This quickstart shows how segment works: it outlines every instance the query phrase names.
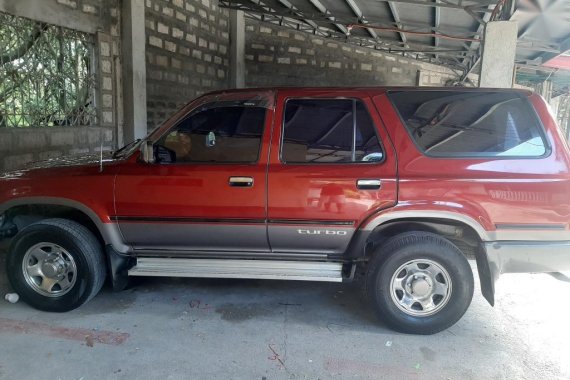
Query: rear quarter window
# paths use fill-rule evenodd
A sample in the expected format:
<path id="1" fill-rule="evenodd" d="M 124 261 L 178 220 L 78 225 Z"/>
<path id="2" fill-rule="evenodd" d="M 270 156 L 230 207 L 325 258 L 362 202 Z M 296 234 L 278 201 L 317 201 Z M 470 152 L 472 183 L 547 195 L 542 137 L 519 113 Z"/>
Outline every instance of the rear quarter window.
<path id="1" fill-rule="evenodd" d="M 516 93 L 487 91 L 483 92 L 433 91 L 394 91 L 388 95 L 395 106 L 409 134 L 423 153 L 429 156 L 440 157 L 523 157 L 533 158 L 545 156 L 548 151 L 542 128 L 528 101 Z"/>

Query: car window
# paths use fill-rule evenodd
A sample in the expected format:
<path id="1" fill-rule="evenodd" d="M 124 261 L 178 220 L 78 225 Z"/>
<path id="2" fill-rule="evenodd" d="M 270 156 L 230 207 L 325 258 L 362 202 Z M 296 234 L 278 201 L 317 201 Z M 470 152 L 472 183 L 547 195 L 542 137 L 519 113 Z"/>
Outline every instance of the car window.
<path id="1" fill-rule="evenodd" d="M 185 162 L 234 163 L 252 163 L 258 160 L 264 126 L 266 109 L 262 107 L 250 106 L 243 104 L 206 104 L 190 114 L 159 140 L 159 144 L 174 153 L 174 159 L 169 159 L 164 161 Z"/>
<path id="2" fill-rule="evenodd" d="M 513 157 L 542 157 L 547 151 L 541 128 L 536 117 L 531 111 L 529 102 L 515 93 L 505 92 L 414 91 L 394 91 L 389 96 L 399 113 L 409 134 L 424 153 L 431 156 L 452 157 L 475 157 L 480 156 Z"/>
<path id="3" fill-rule="evenodd" d="M 353 99 L 291 99 L 286 102 L 283 127 L 284 128 L 281 152 L 281 159 L 287 163 L 333 163 L 374 162 L 383 161 L 384 155 L 373 122 L 365 106 L 361 101 Z"/>

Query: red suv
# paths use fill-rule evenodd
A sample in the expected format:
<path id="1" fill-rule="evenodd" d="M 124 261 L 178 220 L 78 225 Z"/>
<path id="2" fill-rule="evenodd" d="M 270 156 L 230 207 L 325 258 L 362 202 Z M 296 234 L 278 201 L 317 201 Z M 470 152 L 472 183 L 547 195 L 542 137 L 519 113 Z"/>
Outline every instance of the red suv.
<path id="1" fill-rule="evenodd" d="M 402 332 L 429 334 L 444 330 L 461 318 L 472 300 L 474 280 L 467 258 L 476 258 L 483 296 L 493 305 L 495 280 L 504 272 L 546 272 L 570 269 L 569 149 L 543 99 L 527 91 L 451 88 L 275 88 L 214 92 L 192 101 L 143 140 L 128 145 L 106 157 L 67 158 L 34 164 L 25 170 L 6 173 L 0 177 L 0 237 L 12 237 L 7 264 L 10 283 L 26 302 L 41 310 L 61 312 L 74 309 L 95 296 L 108 276 L 116 290 L 125 287 L 129 276 L 162 276 L 244 278 L 344 282 L 363 274 L 369 299 L 386 324 Z"/>

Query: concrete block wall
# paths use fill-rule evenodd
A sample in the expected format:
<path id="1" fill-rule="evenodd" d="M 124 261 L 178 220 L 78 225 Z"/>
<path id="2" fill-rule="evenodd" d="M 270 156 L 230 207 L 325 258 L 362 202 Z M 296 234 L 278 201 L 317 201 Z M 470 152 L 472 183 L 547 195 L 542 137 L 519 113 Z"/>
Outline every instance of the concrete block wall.
<path id="1" fill-rule="evenodd" d="M 148 129 L 152 129 L 163 121 L 178 108 L 193 98 L 206 92 L 229 87 L 229 10 L 219 8 L 216 0 L 146 0 L 145 25 L 147 41 L 146 50 Z"/>
<path id="2" fill-rule="evenodd" d="M 114 138 L 113 129 L 100 127 L 77 128 L 71 127 L 56 127 L 52 128 L 25 128 L 21 129 L 9 128 L 0 132 L 0 153 L 3 157 L 2 163 L 4 171 L 20 168 L 25 164 L 33 161 L 50 159 L 68 155 L 80 155 L 98 152 L 102 143 L 104 150 L 109 150 L 113 146 Z"/>
<path id="3" fill-rule="evenodd" d="M 246 87 L 265 86 L 302 86 L 401 85 L 444 86 L 446 82 L 457 78 L 457 73 L 447 68 L 406 58 L 400 56 L 319 37 L 306 33 L 280 28 L 269 24 L 247 19 L 246 26 Z"/>
<path id="4" fill-rule="evenodd" d="M 94 37 L 97 75 L 96 82 L 97 124 L 90 126 L 48 127 L 4 128 L 0 129 L 0 172 L 20 168 L 29 162 L 72 154 L 84 154 L 98 152 L 102 143 L 106 150 L 114 149 L 116 139 L 117 121 L 117 93 L 116 58 L 120 54 L 119 35 L 120 12 L 119 0 L 42 0 L 41 4 L 26 2 L 19 3 L 0 0 L 0 10 L 7 11 L 15 15 L 66 27 L 74 26 L 84 32 L 89 31 Z M 50 12 L 41 12 L 41 7 L 49 7 Z"/>

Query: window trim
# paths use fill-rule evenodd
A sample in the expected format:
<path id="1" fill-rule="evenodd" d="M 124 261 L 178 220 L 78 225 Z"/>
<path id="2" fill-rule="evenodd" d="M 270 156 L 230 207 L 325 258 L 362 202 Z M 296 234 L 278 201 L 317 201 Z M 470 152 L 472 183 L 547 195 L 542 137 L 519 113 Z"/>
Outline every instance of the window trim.
<path id="1" fill-rule="evenodd" d="M 356 97 L 345 97 L 341 96 L 337 97 L 320 97 L 302 96 L 298 97 L 292 96 L 284 99 L 283 103 L 281 121 L 280 125 L 281 131 L 279 146 L 279 162 L 285 165 L 340 165 L 382 165 L 386 160 L 386 150 L 382 140 L 378 133 L 377 126 L 372 117 L 370 110 L 362 98 Z M 285 112 L 287 108 L 287 103 L 291 100 L 349 100 L 359 102 L 363 105 L 373 126 L 373 130 L 383 154 L 382 160 L 378 161 L 369 161 L 333 162 L 292 162 L 284 160 L 283 155 L 283 149 L 285 133 Z M 353 136 L 351 145 L 355 143 L 355 124 L 353 124 Z M 353 111 L 353 121 L 356 117 L 356 115 Z"/>
<path id="2" fill-rule="evenodd" d="M 552 153 L 552 149 L 549 141 L 546 137 L 546 132 L 543 124 L 535 109 L 530 102 L 528 98 L 517 92 L 511 91 L 498 91 L 494 90 L 484 91 L 462 91 L 451 89 L 432 89 L 427 88 L 423 89 L 403 90 L 390 90 L 385 93 L 391 105 L 398 116 L 404 130 L 409 138 L 415 146 L 418 152 L 427 157 L 434 159 L 491 159 L 496 160 L 535 159 L 543 159 L 549 157 Z M 398 108 L 392 98 L 391 94 L 398 92 L 404 92 L 408 93 L 419 92 L 426 92 L 424 91 L 437 92 L 444 92 L 495 93 L 510 93 L 514 95 L 513 99 L 518 98 L 522 100 L 527 105 L 526 110 L 530 108 L 529 115 L 535 122 L 538 127 L 538 132 L 543 142 L 545 150 L 544 154 L 540 156 L 524 156 L 520 155 L 502 156 L 486 154 L 483 152 L 480 154 L 435 154 L 426 152 L 424 148 L 420 146 L 412 134 Z"/>
<path id="3" fill-rule="evenodd" d="M 269 108 L 257 106 L 245 107 L 241 105 L 237 105 L 235 106 L 224 106 L 208 108 L 203 111 L 204 112 L 212 109 L 226 107 L 261 108 L 265 110 L 263 124 L 260 137 L 259 136 L 260 142 L 257 157 L 255 161 L 215 161 L 217 162 L 205 161 L 164 162 L 154 163 L 158 165 L 214 165 L 212 166 L 221 165 L 236 165 L 254 166 L 258 164 L 261 158 L 261 155 L 263 148 L 264 141 L 263 141 L 265 133 Z M 200 108 L 216 102 L 218 101 L 212 101 L 214 102 L 203 103 L 190 110 L 174 123 L 171 128 L 169 128 L 155 140 L 153 142 L 153 146 L 159 142 L 163 138 L 174 131 L 183 121 L 192 116 L 194 112 Z M 245 98 L 243 102 L 248 101 Z"/>

